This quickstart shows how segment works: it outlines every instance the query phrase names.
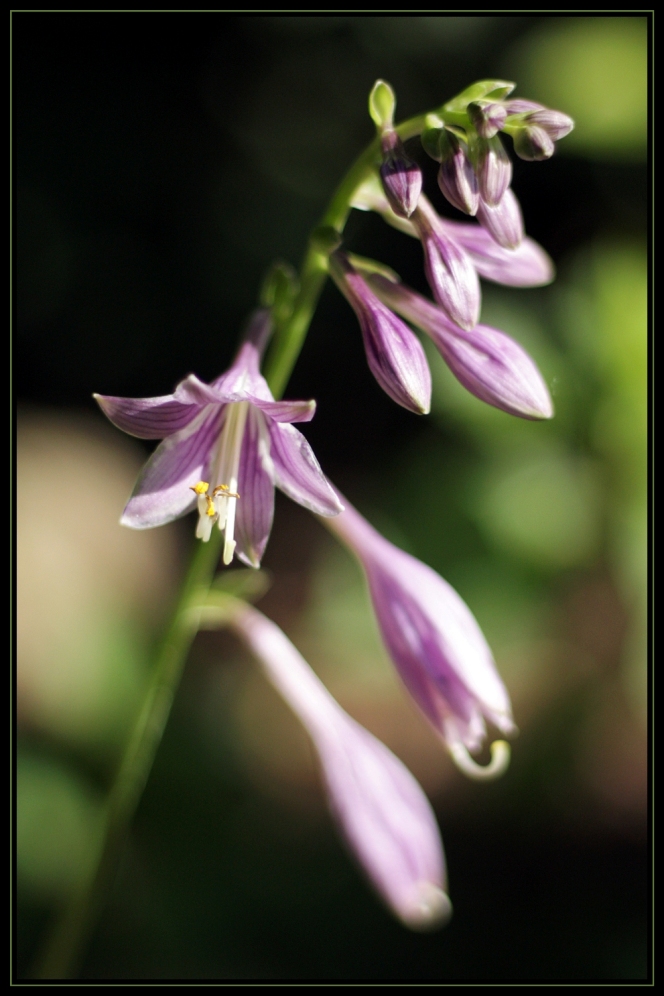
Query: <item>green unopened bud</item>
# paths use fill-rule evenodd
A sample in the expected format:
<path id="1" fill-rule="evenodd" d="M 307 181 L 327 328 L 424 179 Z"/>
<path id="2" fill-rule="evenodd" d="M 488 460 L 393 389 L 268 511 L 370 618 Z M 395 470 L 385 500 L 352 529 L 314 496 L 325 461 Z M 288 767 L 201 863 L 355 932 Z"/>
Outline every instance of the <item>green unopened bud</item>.
<path id="1" fill-rule="evenodd" d="M 334 251 L 339 248 L 342 242 L 342 236 L 336 229 L 331 226 L 320 226 L 312 232 L 310 239 L 310 243 L 313 249 L 323 255 L 329 256 Z"/>
<path id="2" fill-rule="evenodd" d="M 393 126 L 393 119 L 396 102 L 396 98 L 394 92 L 388 83 L 380 79 L 375 82 L 369 96 L 369 113 L 377 128 L 379 133 Z"/>
<path id="3" fill-rule="evenodd" d="M 465 110 L 469 103 L 483 99 L 489 99 L 493 101 L 499 101 L 512 92 L 516 84 L 501 80 L 483 80 L 472 84 L 443 106 L 443 112 L 461 112 Z"/>
<path id="4" fill-rule="evenodd" d="M 287 320 L 291 315 L 299 288 L 299 283 L 294 269 L 287 263 L 279 261 L 273 264 L 266 275 L 261 289 L 260 300 L 262 306 L 271 308 L 274 321 L 277 326 Z"/>

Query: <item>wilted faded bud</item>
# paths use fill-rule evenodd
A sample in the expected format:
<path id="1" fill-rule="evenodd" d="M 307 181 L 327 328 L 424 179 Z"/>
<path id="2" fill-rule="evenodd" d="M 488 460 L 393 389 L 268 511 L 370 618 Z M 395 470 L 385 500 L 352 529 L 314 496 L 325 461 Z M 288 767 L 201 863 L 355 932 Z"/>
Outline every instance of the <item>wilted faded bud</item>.
<path id="1" fill-rule="evenodd" d="M 428 129 L 422 136 L 422 143 L 427 153 L 439 162 L 438 183 L 442 193 L 451 204 L 459 210 L 470 215 L 475 215 L 479 202 L 479 190 L 478 181 L 468 156 L 468 144 L 451 131 L 444 128 Z"/>
<path id="2" fill-rule="evenodd" d="M 418 414 L 426 414 L 430 411 L 431 389 L 431 377 L 425 354 L 417 337 L 376 295 L 368 286 L 364 278 L 353 266 L 345 253 L 337 250 L 330 258 L 330 272 L 335 282 L 355 311 L 362 333 L 368 365 L 375 378 L 386 393 L 398 404 Z"/>
<path id="3" fill-rule="evenodd" d="M 478 138 L 474 147 L 474 156 L 479 187 L 480 195 L 485 202 L 492 206 L 499 203 L 510 184 L 512 176 L 512 165 L 499 137 L 497 135 L 489 139 Z"/>
<path id="4" fill-rule="evenodd" d="M 502 128 L 507 116 L 507 112 L 504 103 L 480 101 L 469 103 L 467 110 L 469 117 L 479 136 L 486 139 L 493 138 Z"/>
<path id="5" fill-rule="evenodd" d="M 383 154 L 383 161 L 380 168 L 380 174 L 384 191 L 392 210 L 401 217 L 409 218 L 417 206 L 422 187 L 422 173 L 418 164 L 406 154 L 403 144 L 394 130 L 389 128 L 381 136 L 381 146 Z"/>
<path id="6" fill-rule="evenodd" d="M 499 204 L 493 206 L 481 201 L 478 207 L 477 216 L 479 222 L 492 236 L 498 244 L 507 249 L 516 249 L 520 244 L 524 235 L 524 228 L 523 219 L 519 203 L 511 188 L 507 188 Z"/>

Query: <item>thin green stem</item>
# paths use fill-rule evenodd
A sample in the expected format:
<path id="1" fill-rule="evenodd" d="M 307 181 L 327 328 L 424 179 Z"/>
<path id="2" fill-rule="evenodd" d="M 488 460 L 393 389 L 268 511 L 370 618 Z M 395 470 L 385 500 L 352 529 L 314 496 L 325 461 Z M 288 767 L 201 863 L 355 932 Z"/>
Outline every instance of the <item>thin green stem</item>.
<path id="1" fill-rule="evenodd" d="M 90 879 L 82 885 L 54 926 L 35 969 L 34 977 L 44 979 L 71 978 L 76 972 L 81 954 L 111 884 L 128 827 L 133 817 L 148 777 L 169 716 L 172 702 L 182 674 L 190 646 L 198 628 L 193 610 L 200 602 L 200 592 L 209 588 L 219 560 L 222 536 L 216 530 L 208 543 L 197 543 L 170 625 L 160 646 L 144 698 L 106 803 L 103 841 L 96 869 Z"/>
<path id="2" fill-rule="evenodd" d="M 220 556 L 221 533 L 214 531 L 209 543 L 198 543 L 169 627 L 157 655 L 147 690 L 106 804 L 104 838 L 95 872 L 75 895 L 50 934 L 32 977 L 44 979 L 66 979 L 75 974 L 83 951 L 112 883 L 128 828 L 138 805 L 166 725 L 175 693 L 179 684 L 190 647 L 198 627 L 196 609 L 203 601 L 213 579 Z M 276 332 L 264 372 L 274 396 L 282 395 L 305 339 L 328 271 L 328 258 L 311 244 L 304 258 L 300 274 L 300 288 L 291 317 Z M 321 220 L 321 225 L 343 231 L 356 191 L 379 161 L 379 143 L 375 139 L 359 157 L 341 182 Z M 403 140 L 420 133 L 425 125 L 425 114 L 402 123 L 396 129 Z"/>
<path id="3" fill-rule="evenodd" d="M 300 289 L 291 316 L 276 332 L 265 365 L 265 376 L 275 396 L 280 396 L 283 392 L 305 340 L 317 303 L 328 273 L 328 257 L 311 244 L 305 254 L 300 273 Z M 371 172 L 380 162 L 379 142 L 376 138 L 363 152 L 351 167 L 341 182 L 317 227 L 331 227 L 342 233 L 347 220 L 355 193 Z M 423 114 L 410 119 L 397 126 L 396 130 L 403 141 L 420 133 L 425 126 L 427 114 Z"/>

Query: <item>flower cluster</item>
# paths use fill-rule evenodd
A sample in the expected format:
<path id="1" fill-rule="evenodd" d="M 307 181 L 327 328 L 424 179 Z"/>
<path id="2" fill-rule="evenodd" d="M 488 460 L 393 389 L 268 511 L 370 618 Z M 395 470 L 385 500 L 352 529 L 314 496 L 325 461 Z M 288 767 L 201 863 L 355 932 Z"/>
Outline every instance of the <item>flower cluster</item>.
<path id="1" fill-rule="evenodd" d="M 387 542 L 326 479 L 307 441 L 293 424 L 313 418 L 314 401 L 276 401 L 259 369 L 274 317 L 265 307 L 254 313 L 232 367 L 209 385 L 190 374 L 169 396 L 133 399 L 94 395 L 103 411 L 118 428 L 141 438 L 162 440 L 143 469 L 120 521 L 138 530 L 160 525 L 197 509 L 196 537 L 209 542 L 215 525 L 224 535 L 222 562 L 230 564 L 234 556 L 258 568 L 272 527 L 275 486 L 316 514 L 355 555 L 364 570 L 382 639 L 406 688 L 461 770 L 473 778 L 492 778 L 506 768 L 510 750 L 502 739 L 492 743 L 492 761 L 483 768 L 471 757 L 487 740 L 487 721 L 507 737 L 515 732 L 509 697 L 478 624 L 460 596 L 429 567 Z M 426 152 L 439 162 L 438 184 L 447 201 L 478 221 L 466 223 L 441 218 L 422 191 L 422 171 L 406 151 L 394 123 L 394 93 L 385 82 L 375 83 L 368 105 L 378 133 L 376 167 L 355 189 L 347 206 L 379 212 L 389 224 L 420 240 L 432 301 L 408 287 L 389 268 L 341 249 L 335 231 L 324 253 L 330 274 L 358 316 L 369 367 L 381 387 L 396 403 L 419 415 L 430 411 L 431 375 L 414 326 L 430 337 L 455 376 L 477 399 L 525 419 L 549 419 L 554 412 L 548 389 L 532 358 L 507 333 L 479 323 L 481 304 L 480 277 L 514 287 L 536 287 L 553 279 L 553 265 L 543 249 L 525 235 L 520 207 L 510 187 L 512 168 L 498 132 L 511 135 L 516 153 L 524 159 L 546 159 L 574 124 L 564 115 L 528 101 L 508 99 L 514 85 L 494 80 L 475 84 L 425 119 L 421 137 Z M 231 599 L 235 606 L 223 617 L 250 646 L 271 681 L 305 725 L 319 753 L 331 809 L 350 846 L 381 896 L 404 923 L 417 928 L 442 923 L 449 915 L 442 844 L 431 808 L 415 780 L 389 750 L 342 711 L 281 631 L 252 607 Z"/>

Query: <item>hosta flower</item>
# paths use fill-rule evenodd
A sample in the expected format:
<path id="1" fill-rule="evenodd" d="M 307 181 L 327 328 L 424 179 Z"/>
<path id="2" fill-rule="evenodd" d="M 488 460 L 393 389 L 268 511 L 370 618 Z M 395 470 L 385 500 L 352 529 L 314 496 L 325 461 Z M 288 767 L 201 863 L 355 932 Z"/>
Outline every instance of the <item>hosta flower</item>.
<path id="1" fill-rule="evenodd" d="M 446 892 L 446 869 L 441 839 L 432 809 L 419 784 L 390 750 L 342 710 L 282 631 L 257 610 L 243 603 L 237 603 L 238 608 L 231 613 L 230 625 L 247 643 L 260 662 L 266 675 L 307 729 L 318 752 L 331 810 L 349 846 L 378 892 L 393 911 L 406 925 L 416 929 L 424 929 L 442 925 L 449 917 L 452 908 Z"/>
<path id="2" fill-rule="evenodd" d="M 498 674 L 490 649 L 472 613 L 454 589 L 429 567 L 386 540 L 344 499 L 345 511 L 328 523 L 329 528 L 346 544 L 359 560 L 366 574 L 373 606 L 384 643 L 406 687 L 428 720 L 445 743 L 458 766 L 473 778 L 493 777 L 504 770 L 509 759 L 509 747 L 502 741 L 494 742 L 492 762 L 483 769 L 468 754 L 481 748 L 487 735 L 485 719 L 507 735 L 515 732 L 509 696 Z"/>
<path id="3" fill-rule="evenodd" d="M 330 256 L 330 272 L 336 283 L 355 311 L 362 333 L 368 365 L 383 390 L 396 402 L 409 410 L 419 414 L 426 414 L 430 411 L 431 388 L 431 378 L 427 360 L 420 342 L 414 334 L 376 295 L 367 285 L 365 279 L 353 266 L 345 253 L 337 250 Z"/>
<path id="4" fill-rule="evenodd" d="M 365 278 L 381 300 L 430 336 L 443 358 L 459 381 L 478 398 L 508 413 L 530 419 L 552 418 L 553 408 L 548 389 L 536 365 L 520 345 L 500 330 L 479 324 L 469 331 L 454 326 L 442 310 L 410 288 L 375 272 Z"/>
<path id="5" fill-rule="evenodd" d="M 322 472 L 308 442 L 290 423 L 311 420 L 315 409 L 314 401 L 275 401 L 258 365 L 270 332 L 269 312 L 257 311 L 231 368 L 209 385 L 192 374 L 183 380 L 171 395 L 139 399 L 94 395 L 102 410 L 118 428 L 142 439 L 163 439 L 144 467 L 122 516 L 122 524 L 139 529 L 163 525 L 198 507 L 197 537 L 208 541 L 213 525 L 224 531 L 223 561 L 230 564 L 234 553 L 247 564 L 258 567 L 272 526 L 275 485 L 295 501 L 320 515 L 333 516 L 343 508 Z"/>

